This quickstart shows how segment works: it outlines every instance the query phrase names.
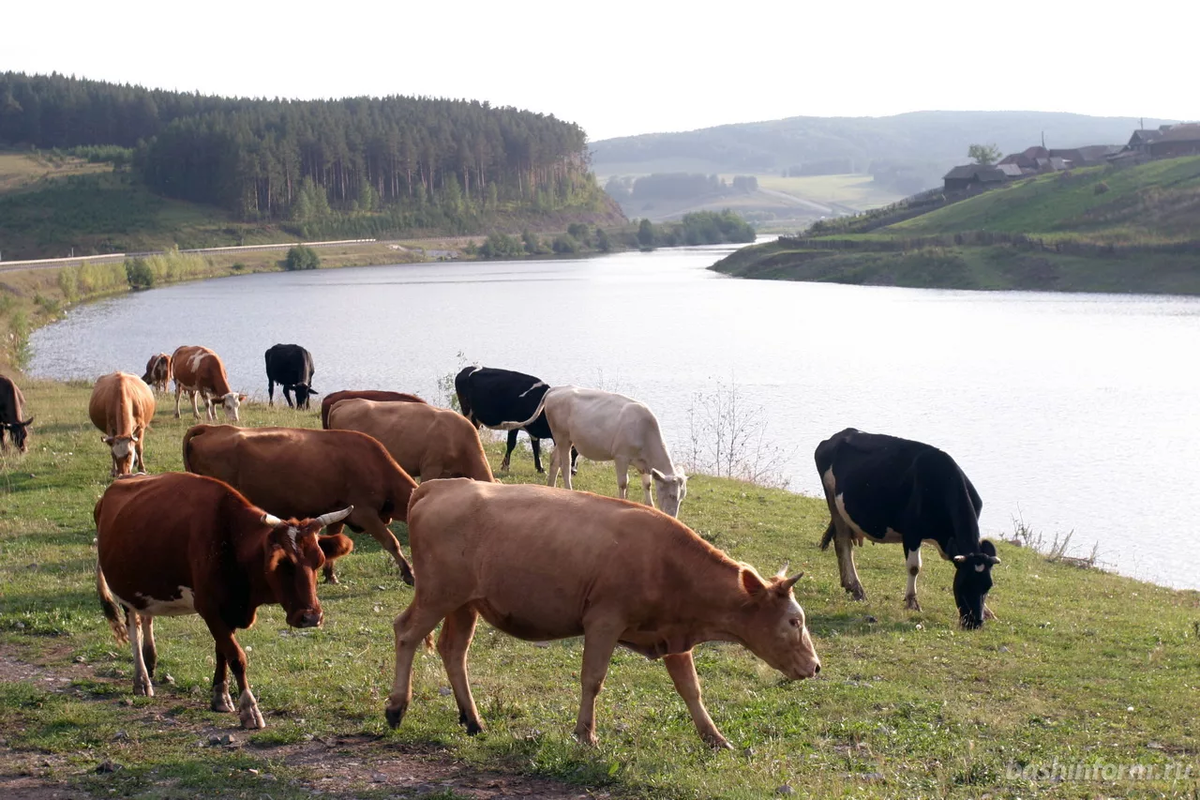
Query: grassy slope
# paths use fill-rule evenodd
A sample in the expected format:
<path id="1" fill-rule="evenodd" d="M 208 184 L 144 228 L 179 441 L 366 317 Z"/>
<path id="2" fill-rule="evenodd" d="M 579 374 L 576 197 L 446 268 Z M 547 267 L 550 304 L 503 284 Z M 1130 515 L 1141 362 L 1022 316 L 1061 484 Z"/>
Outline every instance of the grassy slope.
<path id="1" fill-rule="evenodd" d="M 758 175 L 759 187 L 789 194 L 816 202 L 837 204 L 861 211 L 890 204 L 902 199 L 900 195 L 882 188 L 872 180 L 871 175 L 852 174 L 788 177 L 773 175 Z"/>
<path id="2" fill-rule="evenodd" d="M 1163 160 L 1119 170 L 1098 167 L 1042 176 L 985 193 L 882 229 L 900 235 L 941 234 L 980 230 L 1036 235 L 1071 234 L 1076 238 L 1107 242 L 1131 241 L 1136 243 L 1193 240 L 1200 232 L 1200 157 Z M 1108 191 L 1097 194 L 1097 185 L 1106 184 Z"/>
<path id="3" fill-rule="evenodd" d="M 860 571 L 871 598 L 866 605 L 851 602 L 839 586 L 834 556 L 816 548 L 827 517 L 823 501 L 697 475 L 690 484 L 681 519 L 718 546 L 768 572 L 788 560 L 808 575 L 797 587 L 825 666 L 820 680 L 789 684 L 737 645 L 702 646 L 697 659 L 709 710 L 738 750 L 713 754 L 702 746 L 661 665 L 624 652 L 617 654 L 599 703 L 599 749 L 587 750 L 569 739 L 578 698 L 579 641 L 565 641 L 541 648 L 507 638 L 481 624 L 471 655 L 472 683 L 489 732 L 470 739 L 459 730 L 438 657 L 418 655 L 414 703 L 402 728 L 388 732 L 381 713 L 393 670 L 391 619 L 411 598 L 384 553 L 364 535 L 339 571 L 345 583 L 320 589 L 328 620 L 322 630 L 300 635 L 285 630 L 279 609 L 262 609 L 257 627 L 239 637 L 248 646 L 251 680 L 271 727 L 247 737 L 251 746 L 240 752 L 196 747 L 198 725 L 233 731 L 236 719 L 207 711 L 212 642 L 196 617 L 165 619 L 159 625 L 160 670 L 176 678 L 153 699 L 131 699 L 129 651 L 116 646 L 94 600 L 91 506 L 106 486 L 109 460 L 85 413 L 89 389 L 82 385 L 30 383 L 25 394 L 38 419 L 30 455 L 5 461 L 0 484 L 0 652 L 71 666 L 77 677 L 65 693 L 43 682 L 0 683 L 0 728 L 12 753 L 0 763 L 38 772 L 49 759 L 53 777 L 100 795 L 259 791 L 245 768 L 269 770 L 280 780 L 269 788 L 272 798 L 302 796 L 296 783 L 321 772 L 321 764 L 283 764 L 279 747 L 309 736 L 382 736 L 383 747 L 405 752 L 445 751 L 468 763 L 547 775 L 623 793 L 669 797 L 765 797 L 786 783 L 802 795 L 976 797 L 990 791 L 1027 797 L 1148 796 L 1198 791 L 1193 782 L 1030 783 L 1005 776 L 1009 763 L 1195 764 L 1200 745 L 1194 726 L 1199 675 L 1200 593 L 1172 591 L 1112 575 L 1048 563 L 1031 551 L 1004 545 L 991 605 L 1002 620 L 969 635 L 954 628 L 950 568 L 929 552 L 921 583 L 922 613 L 902 611 L 903 569 L 899 548 L 875 545 L 858 551 Z M 179 469 L 179 437 L 190 421 L 176 422 L 162 397 L 146 456 L 153 470 Z M 316 415 L 251 406 L 246 423 L 315 425 Z M 581 487 L 613 495 L 616 485 L 609 465 L 583 465 Z M 535 480 L 528 455 L 517 457 L 510 481 Z M 119 773 L 95 778 L 91 768 L 107 757 L 127 767 Z M 356 758 L 353 746 L 337 757 Z"/>

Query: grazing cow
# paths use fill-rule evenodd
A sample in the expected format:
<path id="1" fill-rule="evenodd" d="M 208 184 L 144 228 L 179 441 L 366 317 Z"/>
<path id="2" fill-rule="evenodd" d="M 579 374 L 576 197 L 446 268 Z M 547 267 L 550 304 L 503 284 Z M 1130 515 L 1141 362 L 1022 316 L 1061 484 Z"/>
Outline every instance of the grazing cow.
<path id="1" fill-rule="evenodd" d="M 172 380 L 171 355 L 164 353 L 160 353 L 150 357 L 142 380 L 157 391 L 164 393 L 168 392 L 168 383 Z"/>
<path id="2" fill-rule="evenodd" d="M 7 449 L 8 445 L 5 435 L 6 431 L 10 435 L 14 445 L 24 454 L 27 450 L 27 440 L 28 428 L 34 417 L 22 420 L 25 413 L 25 402 L 21 389 L 9 378 L 0 374 L 0 450 Z"/>
<path id="3" fill-rule="evenodd" d="M 563 463 L 559 455 L 568 447 L 574 447 L 586 458 L 597 461 L 615 461 L 620 499 L 626 499 L 628 489 L 628 468 L 632 465 L 641 472 L 646 505 L 654 505 L 650 489 L 652 481 L 660 510 L 677 518 L 680 505 L 686 494 L 686 475 L 676 470 L 663 440 L 657 419 L 647 406 L 630 398 L 607 391 L 570 386 L 552 387 L 545 394 L 541 405 L 556 444 L 546 485 L 554 486 Z M 569 472 L 563 469 L 564 486 L 571 490 L 572 484 Z"/>
<path id="4" fill-rule="evenodd" d="M 312 377 L 315 371 L 311 354 L 303 347 L 293 344 L 276 344 L 265 352 L 266 371 L 268 380 L 269 405 L 273 405 L 273 393 L 275 383 L 279 383 L 288 406 L 307 410 L 309 406 L 309 397 L 317 394 L 311 386 Z M 293 406 L 291 392 L 295 392 L 295 405 Z"/>
<path id="5" fill-rule="evenodd" d="M 880 543 L 902 543 L 908 567 L 906 608 L 920 611 L 915 585 L 921 566 L 920 548 L 923 541 L 933 541 L 943 558 L 953 560 L 956 570 L 953 587 L 962 626 L 978 629 L 991 614 L 984 601 L 992 585 L 991 567 L 1000 563 L 993 542 L 980 539 L 978 519 L 983 503 L 969 479 L 949 455 L 930 445 L 886 435 L 868 434 L 849 427 L 824 441 L 815 450 L 815 460 L 832 517 L 820 545 L 825 550 L 832 540 L 837 554 L 842 585 L 858 601 L 866 597 L 857 573 L 851 548 L 854 543 L 861 545 L 865 537 Z"/>
<path id="6" fill-rule="evenodd" d="M 183 473 L 124 476 L 110 486 L 94 507 L 98 550 L 97 589 L 104 612 L 119 642 L 130 641 L 134 662 L 134 694 L 153 696 L 152 680 L 157 658 L 153 629 L 154 616 L 201 615 L 216 643 L 211 707 L 214 712 L 234 712 L 234 706 L 228 690 L 227 667 L 232 669 L 240 694 L 238 710 L 242 726 L 249 729 L 266 727 L 246 677 L 246 655 L 234 637 L 235 629 L 252 627 L 258 606 L 277 602 L 285 609 L 287 625 L 300 628 L 319 627 L 324 616 L 316 594 L 315 572 L 329 558 L 349 552 L 354 544 L 344 536 L 318 537 L 320 529 L 351 514 L 350 507 L 315 519 L 281 519 L 271 516 L 221 481 Z"/>
<path id="7" fill-rule="evenodd" d="M 381 402 L 404 402 L 425 403 L 426 401 L 416 395 L 382 390 L 341 390 L 327 395 L 322 399 L 321 412 L 322 428 L 329 429 L 329 413 L 333 405 L 345 399 L 366 399 Z"/>
<path id="8" fill-rule="evenodd" d="M 184 470 L 224 480 L 256 504 L 279 516 L 303 518 L 320 515 L 352 504 L 355 509 L 346 522 L 356 534 L 365 530 L 395 559 L 406 583 L 413 584 L 412 570 L 396 538 L 386 526 L 394 518 L 404 521 L 414 481 L 376 440 L 360 432 L 269 427 L 244 429 L 232 426 L 199 424 L 188 429 L 182 441 Z M 324 564 L 325 579 L 337 583 L 333 557 Z M 340 522 L 329 533 L 340 533 Z"/>
<path id="9" fill-rule="evenodd" d="M 365 399 L 347 399 L 336 403 L 329 415 L 329 428 L 359 431 L 377 439 L 408 474 L 424 481 L 433 479 L 463 477 L 490 482 L 494 478 L 476 428 L 460 414 L 450 409 L 439 408 L 425 403 L 399 402 L 377 402 Z"/>
<path id="10" fill-rule="evenodd" d="M 735 562 L 678 521 L 645 506 L 586 493 L 562 492 L 534 485 L 507 485 L 458 479 L 426 482 L 414 492 L 409 511 L 410 541 L 416 570 L 421 576 L 411 605 L 395 619 L 396 673 L 384 715 L 392 728 L 399 725 L 411 701 L 411 669 L 416 649 L 441 620 L 442 626 L 437 646 L 453 688 L 461 722 L 472 735 L 483 729 L 468 683 L 466 657 L 478 616 L 506 633 L 525 640 L 544 641 L 583 635 L 582 694 L 575 735 L 583 743 L 595 744 L 595 703 L 616 645 L 664 663 L 702 738 L 712 746 L 730 747 L 704 709 L 691 649 L 711 640 L 741 643 L 789 679 L 806 679 L 819 673 L 820 661 L 791 588 L 802 575 L 765 580 L 749 565 Z"/>
<path id="11" fill-rule="evenodd" d="M 239 422 L 239 408 L 247 395 L 232 392 L 224 365 L 219 356 L 210 349 L 199 346 L 180 346 L 171 357 L 175 386 L 175 418 L 180 418 L 180 397 L 183 391 L 187 391 L 191 398 L 195 420 L 200 418 L 197 406 L 197 393 L 205 402 L 207 420 L 216 421 L 215 401 L 220 400 L 228 420 Z"/>
<path id="12" fill-rule="evenodd" d="M 509 469 L 511 456 L 516 444 L 518 430 L 525 430 L 530 437 L 535 466 L 538 473 L 544 473 L 540 457 L 540 440 L 553 437 L 544 415 L 535 412 L 548 388 L 547 384 L 536 377 L 513 371 L 483 367 L 466 367 L 455 377 L 455 388 L 462 414 L 475 425 L 508 431 L 507 448 L 501 466 L 502 472 Z M 506 423 L 527 418 L 529 422 L 516 427 Z M 571 467 L 575 469 L 577 453 L 573 452 Z"/>
<path id="13" fill-rule="evenodd" d="M 101 377 L 96 382 L 89 403 L 89 416 L 94 425 L 103 432 L 102 441 L 110 447 L 112 462 L 112 476 L 123 475 L 146 470 L 143 451 L 147 429 L 154 416 L 156 403 L 153 392 L 143 381 L 130 373 L 116 372 Z"/>

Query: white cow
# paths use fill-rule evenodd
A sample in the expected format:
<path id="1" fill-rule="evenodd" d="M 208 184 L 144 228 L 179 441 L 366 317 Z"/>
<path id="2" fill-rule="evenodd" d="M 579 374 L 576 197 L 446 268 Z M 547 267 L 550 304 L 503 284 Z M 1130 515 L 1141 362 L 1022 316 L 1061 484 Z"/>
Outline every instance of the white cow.
<path id="1" fill-rule="evenodd" d="M 550 388 L 543 398 L 539 411 L 543 408 L 555 443 L 555 448 L 549 471 L 547 486 L 554 486 L 561 469 L 566 488 L 572 489 L 570 469 L 562 469 L 562 454 L 569 454 L 573 445 L 582 457 L 596 461 L 615 461 L 620 499 L 627 498 L 629 465 L 641 471 L 646 504 L 654 506 L 650 487 L 653 478 L 659 509 L 676 518 L 686 491 L 686 475 L 676 471 L 663 440 L 657 419 L 648 407 L 633 399 L 607 391 L 568 386 Z"/>

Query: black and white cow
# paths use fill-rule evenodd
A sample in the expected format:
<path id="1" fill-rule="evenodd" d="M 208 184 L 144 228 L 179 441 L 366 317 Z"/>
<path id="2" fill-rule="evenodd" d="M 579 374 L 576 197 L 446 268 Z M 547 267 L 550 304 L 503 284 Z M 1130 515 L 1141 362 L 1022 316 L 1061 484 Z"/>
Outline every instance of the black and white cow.
<path id="1" fill-rule="evenodd" d="M 309 409 L 309 398 L 317 393 L 312 389 L 311 380 L 315 371 L 311 354 L 304 348 L 295 344 L 276 344 L 266 351 L 265 356 L 269 398 L 269 405 L 273 405 L 273 393 L 275 383 L 280 383 L 284 397 L 289 407 L 294 406 L 289 392 L 295 391 L 295 408 Z"/>
<path id="2" fill-rule="evenodd" d="M 27 429 L 32 421 L 32 417 L 22 420 L 25 413 L 25 403 L 22 392 L 16 384 L 6 376 L 0 375 L 0 449 L 6 449 L 8 445 L 5 437 L 6 433 L 10 436 L 14 445 L 23 453 L 27 451 Z"/>
<path id="3" fill-rule="evenodd" d="M 466 367 L 455 377 L 455 387 L 462 414 L 474 424 L 495 429 L 508 429 L 507 448 L 500 470 L 509 470 L 511 454 L 516 444 L 518 430 L 524 430 L 530 435 L 535 467 L 539 473 L 544 472 L 540 457 L 540 439 L 553 439 L 544 411 L 534 421 L 520 428 L 509 429 L 503 424 L 527 420 L 537 413 L 542 399 L 549 387 L 545 382 L 533 376 L 508 370 L 483 367 Z M 572 472 L 575 468 L 577 453 L 572 447 Z"/>
<path id="4" fill-rule="evenodd" d="M 983 503 L 969 479 L 949 455 L 930 445 L 886 435 L 865 433 L 849 427 L 824 441 L 816 448 L 815 458 L 832 518 L 821 542 L 822 550 L 834 542 L 843 587 L 859 601 L 866 598 L 856 570 L 851 547 L 867 538 L 876 543 L 903 543 L 909 573 L 905 602 L 908 609 L 921 610 L 916 596 L 916 580 L 921 568 L 920 548 L 923 541 L 933 542 L 943 557 L 955 563 L 954 595 L 963 627 L 978 629 L 991 614 L 984 601 L 992 585 L 991 569 L 1000 562 L 993 542 L 980 539 L 978 519 Z"/>

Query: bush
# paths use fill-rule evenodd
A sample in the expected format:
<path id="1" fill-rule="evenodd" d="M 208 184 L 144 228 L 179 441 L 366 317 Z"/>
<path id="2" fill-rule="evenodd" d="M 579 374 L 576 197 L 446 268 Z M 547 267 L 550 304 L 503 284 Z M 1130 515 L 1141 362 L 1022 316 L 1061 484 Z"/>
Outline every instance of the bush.
<path id="1" fill-rule="evenodd" d="M 579 242 L 568 234 L 555 237 L 552 244 L 552 249 L 555 254 L 575 254 L 579 252 L 580 248 Z"/>
<path id="2" fill-rule="evenodd" d="M 290 271 L 301 270 L 316 269 L 320 267 L 320 260 L 315 250 L 304 245 L 297 245 L 289 248 L 285 262 L 285 268 Z"/>
<path id="3" fill-rule="evenodd" d="M 1102 181 L 1095 186 L 1093 191 L 1095 195 L 1100 195 L 1109 192 L 1109 187 L 1106 182 Z"/>
<path id="4" fill-rule="evenodd" d="M 526 254 L 524 243 L 521 239 L 502 233 L 492 233 L 478 250 L 479 258 L 488 259 L 519 258 Z"/>
<path id="5" fill-rule="evenodd" d="M 155 279 L 154 272 L 144 258 L 135 258 L 125 260 L 125 268 L 128 284 L 133 289 L 149 289 L 154 285 Z"/>

